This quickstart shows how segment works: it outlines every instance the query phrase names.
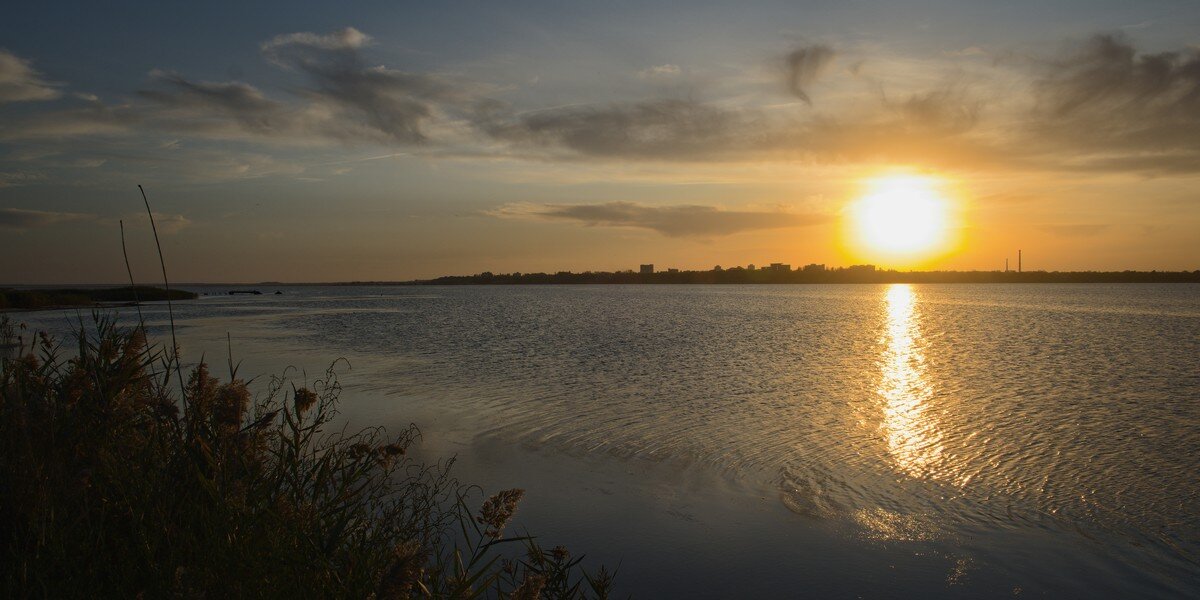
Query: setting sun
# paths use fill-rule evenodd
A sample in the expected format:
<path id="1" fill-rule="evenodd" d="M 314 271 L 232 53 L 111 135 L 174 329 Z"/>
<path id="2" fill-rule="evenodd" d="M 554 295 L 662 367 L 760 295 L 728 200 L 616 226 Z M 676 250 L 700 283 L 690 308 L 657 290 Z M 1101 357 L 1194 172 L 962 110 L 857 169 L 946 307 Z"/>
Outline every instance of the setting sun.
<path id="1" fill-rule="evenodd" d="M 870 260 L 877 260 L 892 266 L 908 266 L 929 258 L 947 248 L 949 236 L 951 206 L 937 179 L 931 177 L 910 175 L 890 175 L 871 179 L 867 182 L 865 191 L 849 208 L 850 241 L 855 254 Z"/>

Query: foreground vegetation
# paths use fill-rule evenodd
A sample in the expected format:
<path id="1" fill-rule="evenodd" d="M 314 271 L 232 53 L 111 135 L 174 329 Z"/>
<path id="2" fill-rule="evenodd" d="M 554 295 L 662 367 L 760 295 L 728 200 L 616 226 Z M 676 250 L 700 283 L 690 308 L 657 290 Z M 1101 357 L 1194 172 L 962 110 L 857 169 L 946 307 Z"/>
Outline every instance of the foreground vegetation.
<path id="1" fill-rule="evenodd" d="M 196 299 L 197 295 L 191 292 L 145 286 L 127 287 L 109 288 L 22 289 L 0 288 L 0 309 L 30 310 L 63 307 L 91 306 L 102 303 L 176 300 Z"/>
<path id="2" fill-rule="evenodd" d="M 31 336 L 0 314 L 0 348 L 8 348 L 0 369 L 0 592 L 3 597 L 159 597 L 536 598 L 608 597 L 612 577 L 603 568 L 588 574 L 564 547 L 544 551 L 533 538 L 504 536 L 524 491 L 507 489 L 485 499 L 477 488 L 460 486 L 450 475 L 449 464 L 422 465 L 408 455 L 420 432 L 413 426 L 390 436 L 378 427 L 355 432 L 334 425 L 340 388 L 332 367 L 319 381 L 294 383 L 272 377 L 266 392 L 255 398 L 231 362 L 227 382 L 218 381 L 201 362 L 181 381 L 182 370 L 170 353 L 147 343 L 142 329 L 122 330 L 101 316 L 78 332 L 70 359 L 48 335 Z"/>

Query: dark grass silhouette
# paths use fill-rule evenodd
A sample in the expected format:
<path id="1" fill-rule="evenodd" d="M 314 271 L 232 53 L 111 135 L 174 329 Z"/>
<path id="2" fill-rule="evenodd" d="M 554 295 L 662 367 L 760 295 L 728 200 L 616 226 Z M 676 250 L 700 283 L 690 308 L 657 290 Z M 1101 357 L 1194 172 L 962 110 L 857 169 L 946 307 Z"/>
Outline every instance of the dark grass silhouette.
<path id="1" fill-rule="evenodd" d="M 203 362 L 192 369 L 179 398 L 171 354 L 147 342 L 142 328 L 122 329 L 97 313 L 94 325 L 79 328 L 70 357 L 45 333 L 30 341 L 1 314 L 0 347 L 8 350 L 0 368 L 0 543 L 3 597 L 130 597 L 565 598 L 608 597 L 612 577 L 602 568 L 590 574 L 562 547 L 546 552 L 530 536 L 503 536 L 524 492 L 508 489 L 485 499 L 478 488 L 462 486 L 451 477 L 448 463 L 426 466 L 411 459 L 408 451 L 421 435 L 414 425 L 390 435 L 379 427 L 356 431 L 334 426 L 340 390 L 333 367 L 316 381 L 294 383 L 275 376 L 260 397 L 254 397 L 231 363 L 228 381 L 218 381 Z"/>

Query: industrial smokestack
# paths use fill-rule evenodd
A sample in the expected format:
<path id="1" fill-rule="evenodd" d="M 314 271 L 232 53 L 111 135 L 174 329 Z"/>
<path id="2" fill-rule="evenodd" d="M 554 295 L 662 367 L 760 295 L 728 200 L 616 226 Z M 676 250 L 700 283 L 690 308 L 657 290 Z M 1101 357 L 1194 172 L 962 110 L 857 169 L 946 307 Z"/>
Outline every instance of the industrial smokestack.
<path id="1" fill-rule="evenodd" d="M 1020 249 L 1018 252 L 1018 273 L 1022 272 L 1022 252 Z"/>

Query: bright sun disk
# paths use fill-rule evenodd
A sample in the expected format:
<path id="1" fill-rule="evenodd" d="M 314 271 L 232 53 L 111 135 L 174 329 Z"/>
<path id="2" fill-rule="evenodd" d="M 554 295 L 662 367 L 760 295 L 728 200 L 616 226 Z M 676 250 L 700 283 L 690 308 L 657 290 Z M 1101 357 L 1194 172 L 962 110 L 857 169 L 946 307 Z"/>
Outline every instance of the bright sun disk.
<path id="1" fill-rule="evenodd" d="M 928 257 L 942 249 L 947 242 L 949 202 L 939 189 L 938 181 L 929 177 L 906 175 L 894 175 L 870 179 L 866 192 L 849 209 L 856 244 L 866 256 L 881 258 L 893 262 L 913 261 Z"/>

